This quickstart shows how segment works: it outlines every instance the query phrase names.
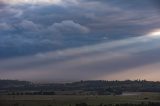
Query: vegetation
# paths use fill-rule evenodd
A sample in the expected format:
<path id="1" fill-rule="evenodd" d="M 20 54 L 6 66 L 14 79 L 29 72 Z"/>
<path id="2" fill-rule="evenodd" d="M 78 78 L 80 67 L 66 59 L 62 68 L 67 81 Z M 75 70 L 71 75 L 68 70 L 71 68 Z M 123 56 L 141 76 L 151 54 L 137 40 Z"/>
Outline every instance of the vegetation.
<path id="1" fill-rule="evenodd" d="M 89 95 L 52 95 L 15 95 L 6 95 L 0 96 L 0 106 L 160 106 L 160 93 L 142 93 L 138 95 L 123 96 L 125 95 L 116 96 L 112 95 L 105 96 L 103 95 L 97 95 L 93 96 Z"/>
<path id="2" fill-rule="evenodd" d="M 40 84 L 36 84 L 29 82 L 25 81 L 11 80 L 0 80 L 0 106 L 160 106 L 160 82 L 144 81 L 138 80 L 132 81 L 128 80 L 124 81 L 84 81 L 69 83 L 64 83 Z"/>
<path id="3" fill-rule="evenodd" d="M 25 81 L 9 80 L 0 80 L 0 94 L 5 93 L 16 95 L 16 94 L 21 95 L 19 94 L 34 95 L 43 95 L 41 94 L 47 95 L 60 94 L 60 95 L 64 94 L 69 95 L 119 95 L 123 93 L 121 92 L 160 92 L 160 82 L 147 81 L 143 80 L 137 80 L 133 81 L 129 80 L 123 81 L 84 81 L 69 83 L 61 83 L 43 84 L 36 84 L 29 82 Z"/>
<path id="4" fill-rule="evenodd" d="M 156 102 L 158 103 L 151 102 L 147 103 L 141 102 L 143 103 L 135 104 L 131 103 L 117 104 L 100 104 L 96 106 L 160 106 L 160 103 Z M 92 106 L 85 103 L 81 103 L 79 104 L 74 105 L 77 106 Z"/>

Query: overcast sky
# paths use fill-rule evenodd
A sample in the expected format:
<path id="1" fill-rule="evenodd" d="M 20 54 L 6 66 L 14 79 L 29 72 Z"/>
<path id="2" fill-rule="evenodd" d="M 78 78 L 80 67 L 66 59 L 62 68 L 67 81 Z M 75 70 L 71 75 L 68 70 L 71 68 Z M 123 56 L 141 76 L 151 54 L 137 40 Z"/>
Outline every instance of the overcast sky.
<path id="1" fill-rule="evenodd" d="M 160 19 L 160 0 L 0 0 L 0 79 L 13 79 L 26 80 L 38 82 L 63 82 L 83 80 L 120 80 L 133 79 L 160 80 L 159 76 L 160 74 Z"/>

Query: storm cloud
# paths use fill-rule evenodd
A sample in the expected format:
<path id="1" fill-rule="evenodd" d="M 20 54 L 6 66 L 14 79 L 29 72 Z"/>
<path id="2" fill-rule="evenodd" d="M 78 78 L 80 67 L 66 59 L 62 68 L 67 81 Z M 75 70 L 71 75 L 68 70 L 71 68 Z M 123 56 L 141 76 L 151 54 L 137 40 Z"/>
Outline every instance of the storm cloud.
<path id="1" fill-rule="evenodd" d="M 160 27 L 159 0 L 133 0 L 135 1 L 127 0 L 84 0 L 24 0 L 26 1 L 18 0 L 0 0 L 0 78 L 15 79 L 21 79 L 39 81 L 45 81 L 49 80 L 53 81 L 91 79 L 111 79 L 116 79 L 117 73 L 133 72 L 136 69 L 151 66 L 160 62 L 159 55 L 160 49 L 158 45 L 160 32 Z M 147 79 L 147 77 L 139 76 L 134 75 L 133 79 L 138 77 Z M 146 72 L 140 71 L 145 74 L 150 72 Z M 46 77 L 41 78 L 45 73 Z M 113 78 L 109 75 L 115 76 Z M 155 71 L 158 68 L 154 68 Z M 135 71 L 136 74 L 139 71 Z M 119 76 L 117 79 L 121 79 Z M 152 78 L 148 79 L 152 81 Z"/>

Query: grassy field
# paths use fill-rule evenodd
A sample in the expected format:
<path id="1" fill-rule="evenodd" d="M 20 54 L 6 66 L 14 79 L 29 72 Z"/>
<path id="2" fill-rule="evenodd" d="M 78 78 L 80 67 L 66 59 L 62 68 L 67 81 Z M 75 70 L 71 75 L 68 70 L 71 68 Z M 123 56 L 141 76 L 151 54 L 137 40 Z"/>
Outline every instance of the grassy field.
<path id="1" fill-rule="evenodd" d="M 139 95 L 135 95 L 121 96 L 76 96 L 66 95 L 44 96 L 40 96 L 42 95 L 36 96 L 28 96 L 24 95 L 16 96 L 6 95 L 0 96 L 0 106 L 76 106 L 74 105 L 78 103 L 82 103 L 84 102 L 90 105 L 94 106 L 102 103 L 104 104 L 108 104 L 125 103 L 133 103 L 150 102 L 160 102 L 160 93 L 140 93 Z"/>

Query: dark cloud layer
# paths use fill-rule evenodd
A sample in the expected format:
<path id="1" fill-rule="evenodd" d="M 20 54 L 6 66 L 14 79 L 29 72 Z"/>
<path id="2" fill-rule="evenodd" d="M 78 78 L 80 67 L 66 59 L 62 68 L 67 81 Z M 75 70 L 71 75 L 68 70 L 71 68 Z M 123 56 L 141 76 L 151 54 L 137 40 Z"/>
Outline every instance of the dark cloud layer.
<path id="1" fill-rule="evenodd" d="M 159 37 L 151 41 L 148 41 L 148 34 L 154 38 L 155 34 L 154 32 L 160 34 L 160 17 L 159 10 L 160 4 L 159 0 L 60 0 L 56 2 L 58 0 L 53 0 L 54 2 L 39 2 L 35 0 L 37 2 L 23 2 L 19 0 L 15 0 L 16 2 L 4 0 L 0 0 L 0 64 L 0 73 L 4 70 L 11 73 L 11 69 L 16 70 L 22 70 L 22 73 L 29 70 L 33 71 L 31 74 L 40 68 L 46 70 L 48 69 L 47 73 L 53 73 L 58 76 L 70 70 L 76 78 L 76 71 L 82 78 L 91 78 L 99 77 L 106 74 L 126 71 L 136 67 L 144 66 L 160 62 L 158 54 L 160 50 L 157 46 L 159 42 Z M 50 72 L 49 67 L 56 62 L 57 66 L 51 67 L 59 70 L 57 71 Z M 129 51 L 132 49 L 137 52 L 133 55 L 133 51 L 127 52 L 127 56 L 122 55 L 125 51 Z M 14 61 L 20 61 L 15 66 L 12 62 L 12 57 Z M 46 54 L 51 52 L 51 56 L 46 57 Z M 116 56 L 112 56 L 112 52 L 116 52 Z M 3 60 L 7 63 L 1 66 Z M 18 75 L 14 77 L 6 74 L 6 76 L 14 78 Z M 36 61 L 31 61 L 33 56 Z M 91 70 L 93 74 L 89 75 L 88 74 Z M 112 57 L 110 61 L 106 59 L 111 57 L 107 55 Z M 36 57 L 42 58 L 42 60 L 37 59 Z M 30 63 L 23 63 L 24 60 Z M 74 63 L 74 67 L 70 66 Z M 65 77 L 69 79 L 69 75 Z M 59 80 L 62 78 L 54 78 Z M 23 58 L 19 60 L 20 56 Z M 42 75 L 45 72 L 41 72 Z M 18 74 L 23 76 L 21 73 Z M 4 66 L 7 65 L 7 68 Z"/>
<path id="2" fill-rule="evenodd" d="M 95 0 L 74 0 L 78 2 L 76 3 L 66 2 L 65 5 L 57 4 L 44 5 L 42 4 L 37 5 L 27 4 L 16 4 L 12 5 L 7 3 L 1 3 L 0 8 L 0 42 L 1 46 L 0 49 L 1 53 L 0 58 L 20 55 L 29 54 L 47 51 L 60 49 L 80 46 L 85 45 L 99 43 L 111 39 L 119 39 L 128 37 L 139 36 L 148 33 L 149 31 L 159 27 L 159 15 L 156 9 L 154 4 L 157 0 L 152 1 L 150 0 L 136 0 L 132 1 L 124 0 L 119 1 L 115 0 L 103 0 L 99 1 Z M 25 48 L 26 50 L 22 49 Z"/>

